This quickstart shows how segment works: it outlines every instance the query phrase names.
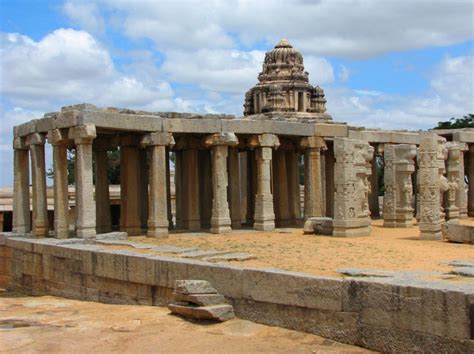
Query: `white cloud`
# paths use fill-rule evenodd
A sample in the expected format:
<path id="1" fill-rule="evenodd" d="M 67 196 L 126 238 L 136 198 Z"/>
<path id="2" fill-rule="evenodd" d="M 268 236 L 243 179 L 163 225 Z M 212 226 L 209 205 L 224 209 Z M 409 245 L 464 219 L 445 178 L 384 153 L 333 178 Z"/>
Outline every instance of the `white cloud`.
<path id="1" fill-rule="evenodd" d="M 62 9 L 65 14 L 75 23 L 79 25 L 83 29 L 89 32 L 96 33 L 103 33 L 105 29 L 105 22 L 103 18 L 100 13 L 99 9 L 95 3 L 91 2 L 79 1 L 80 2 L 67 0 L 64 4 Z"/>
<path id="2" fill-rule="evenodd" d="M 349 70 L 346 66 L 342 65 L 340 65 L 338 73 L 338 78 L 340 82 L 345 82 L 349 79 L 350 75 L 350 71 Z"/>
<path id="3" fill-rule="evenodd" d="M 304 63 L 305 69 L 309 74 L 309 78 L 310 82 L 314 85 L 322 85 L 334 82 L 334 70 L 330 62 L 324 58 L 318 57 L 312 55 L 308 55 L 304 57 Z"/>

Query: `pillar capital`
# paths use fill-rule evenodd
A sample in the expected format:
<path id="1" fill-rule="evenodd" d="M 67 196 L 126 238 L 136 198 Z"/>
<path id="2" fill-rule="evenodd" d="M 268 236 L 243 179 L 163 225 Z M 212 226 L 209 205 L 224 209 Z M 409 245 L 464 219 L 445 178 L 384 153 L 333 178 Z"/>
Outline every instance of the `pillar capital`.
<path id="1" fill-rule="evenodd" d="M 27 146 L 36 145 L 44 145 L 45 143 L 45 137 L 43 134 L 37 133 L 31 133 L 33 134 L 29 134 L 26 139 L 26 144 Z"/>
<path id="2" fill-rule="evenodd" d="M 26 138 L 22 137 L 15 137 L 13 140 L 13 149 L 18 150 L 27 150 L 28 148 L 27 141 L 26 143 Z"/>
<path id="3" fill-rule="evenodd" d="M 248 142 L 248 144 L 250 148 L 263 147 L 278 148 L 280 144 L 278 136 L 277 136 L 273 134 L 262 134 L 258 135 L 255 135 L 251 136 Z"/>
<path id="4" fill-rule="evenodd" d="M 66 145 L 68 142 L 68 137 L 67 133 L 63 130 L 57 129 L 52 129 L 54 130 L 50 130 L 47 134 L 47 138 L 48 142 L 52 145 Z"/>
<path id="5" fill-rule="evenodd" d="M 175 141 L 172 134 L 168 132 L 152 132 L 154 133 L 149 133 L 143 136 L 140 143 L 143 147 L 154 146 L 171 146 L 171 147 L 175 145 Z"/>
<path id="6" fill-rule="evenodd" d="M 317 149 L 321 151 L 327 150 L 327 146 L 325 142 L 324 138 L 317 136 L 312 136 L 308 137 L 305 137 L 300 140 L 300 147 L 303 149 Z"/>
<path id="7" fill-rule="evenodd" d="M 96 128 L 94 124 L 84 124 L 84 125 L 73 127 L 69 129 L 69 139 L 74 140 L 74 141 L 76 145 L 81 144 L 91 144 L 94 138 L 95 139 L 97 135 L 96 130 Z"/>
<path id="8" fill-rule="evenodd" d="M 234 146 L 238 145 L 239 142 L 236 135 L 233 133 L 228 132 L 224 132 L 222 133 L 217 133 L 205 136 L 202 140 L 203 145 L 207 147 L 221 145 Z"/>

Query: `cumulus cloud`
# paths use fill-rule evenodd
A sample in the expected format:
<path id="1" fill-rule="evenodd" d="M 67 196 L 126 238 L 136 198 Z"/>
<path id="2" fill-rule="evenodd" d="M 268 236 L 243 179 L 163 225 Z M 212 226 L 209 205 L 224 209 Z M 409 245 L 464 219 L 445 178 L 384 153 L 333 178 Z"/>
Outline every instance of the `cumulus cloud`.
<path id="1" fill-rule="evenodd" d="M 65 15 L 71 19 L 73 23 L 78 25 L 85 30 L 89 32 L 96 33 L 103 33 L 105 29 L 105 20 L 101 15 L 98 7 L 96 3 L 91 2 L 79 1 L 81 2 L 73 1 L 66 1 L 64 4 L 62 9 Z"/>

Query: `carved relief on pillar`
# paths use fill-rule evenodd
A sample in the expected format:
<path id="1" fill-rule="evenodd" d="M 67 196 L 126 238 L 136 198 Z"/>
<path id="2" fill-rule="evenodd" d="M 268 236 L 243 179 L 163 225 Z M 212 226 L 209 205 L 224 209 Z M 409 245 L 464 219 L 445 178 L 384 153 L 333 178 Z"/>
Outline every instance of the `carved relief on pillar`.
<path id="1" fill-rule="evenodd" d="M 416 154 L 416 145 L 403 144 L 397 145 L 385 144 L 384 157 L 385 164 L 384 173 L 384 184 L 385 188 L 384 201 L 384 227 L 412 227 L 413 210 L 412 203 L 413 189 L 411 176 L 415 170 L 414 161 Z"/>
<path id="2" fill-rule="evenodd" d="M 446 163 L 447 185 L 448 189 L 444 197 L 444 204 L 447 220 L 457 220 L 460 218 L 461 202 L 461 194 L 464 189 L 464 174 L 461 175 L 461 169 L 462 151 L 463 147 L 462 144 L 455 142 L 447 142 L 446 145 L 448 156 Z"/>
<path id="3" fill-rule="evenodd" d="M 421 141 L 418 153 L 419 173 L 419 183 L 418 198 L 420 218 L 419 227 L 420 225 L 420 239 L 442 239 L 441 226 L 443 219 L 440 206 L 441 202 L 441 176 L 444 171 L 444 158 L 446 154 L 445 147 L 446 139 L 443 138 L 433 133 L 420 133 Z"/>
<path id="4" fill-rule="evenodd" d="M 366 141 L 344 138 L 335 138 L 334 143 L 335 157 L 336 161 L 335 168 L 335 186 L 334 217 L 334 230 L 333 235 L 345 237 L 350 236 L 366 236 L 370 235 L 370 213 L 368 205 L 368 199 L 370 188 L 368 181 L 368 177 L 371 173 L 371 167 L 370 162 L 373 157 L 373 153 L 374 149 Z"/>

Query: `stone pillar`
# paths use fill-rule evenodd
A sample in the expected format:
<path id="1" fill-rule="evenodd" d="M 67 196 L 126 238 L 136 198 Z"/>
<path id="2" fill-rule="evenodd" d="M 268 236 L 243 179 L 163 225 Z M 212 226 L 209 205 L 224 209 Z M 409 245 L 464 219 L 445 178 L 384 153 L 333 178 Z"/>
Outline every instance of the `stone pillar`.
<path id="1" fill-rule="evenodd" d="M 274 230 L 275 226 L 275 217 L 273 207 L 273 196 L 271 190 L 271 171 L 272 149 L 279 147 L 279 140 L 277 136 L 272 134 L 253 135 L 249 141 L 249 146 L 252 148 L 256 148 L 257 174 L 257 189 L 255 197 L 255 206 L 254 227 L 256 230 L 269 231 Z"/>
<path id="2" fill-rule="evenodd" d="M 13 142 L 14 154 L 14 182 L 13 205 L 13 232 L 21 234 L 28 233 L 31 231 L 30 215 L 30 203 L 29 180 L 29 151 L 25 138 L 15 137 Z"/>
<path id="3" fill-rule="evenodd" d="M 467 205 L 467 192 L 465 184 L 465 161 L 466 151 L 468 151 L 468 146 L 464 143 L 460 143 L 461 153 L 459 164 L 459 185 L 458 189 L 460 204 L 460 218 L 468 218 Z"/>
<path id="4" fill-rule="evenodd" d="M 461 202 L 460 189 L 460 182 L 463 176 L 461 176 L 460 162 L 462 155 L 462 147 L 460 143 L 454 142 L 447 142 L 446 147 L 448 151 L 448 157 L 446 161 L 446 169 L 448 184 L 448 189 L 446 193 L 444 203 L 446 214 L 446 220 L 452 220 L 459 221 L 460 217 Z"/>
<path id="5" fill-rule="evenodd" d="M 275 223 L 277 227 L 288 227 L 291 221 L 289 207 L 289 193 L 288 176 L 286 156 L 286 150 L 280 145 L 279 149 L 273 152 L 273 197 L 274 201 Z"/>
<path id="6" fill-rule="evenodd" d="M 30 148 L 31 160 L 32 164 L 31 168 L 32 174 L 32 195 L 33 217 L 33 234 L 37 237 L 44 237 L 48 235 L 49 227 L 47 204 L 46 177 L 45 160 L 45 152 L 44 147 L 45 139 L 44 135 L 38 133 L 34 133 L 27 136 L 27 144 Z"/>
<path id="7" fill-rule="evenodd" d="M 254 224 L 255 210 L 255 198 L 257 186 L 257 162 L 255 154 L 255 151 L 247 151 L 247 179 L 247 205 L 246 222 L 249 226 Z"/>
<path id="8" fill-rule="evenodd" d="M 212 207 L 213 190 L 212 183 L 212 158 L 210 150 L 205 149 L 203 150 L 198 150 L 199 182 L 199 212 L 201 223 L 201 229 L 211 229 Z"/>
<path id="9" fill-rule="evenodd" d="M 139 199 L 139 205 L 140 225 L 142 233 L 146 233 L 148 218 L 148 214 L 149 202 L 148 197 L 149 189 L 148 191 L 150 173 L 147 158 L 147 149 L 138 149 L 138 177 L 139 185 L 138 183 L 139 193 L 138 197 Z"/>
<path id="10" fill-rule="evenodd" d="M 442 238 L 441 227 L 442 222 L 440 206 L 440 177 L 439 173 L 440 167 L 440 151 L 445 143 L 445 139 L 433 133 L 420 133 L 421 141 L 418 154 L 419 172 L 419 197 L 418 199 L 420 219 L 419 225 L 420 229 L 420 239 L 438 240 Z"/>
<path id="11" fill-rule="evenodd" d="M 130 135 L 122 137 L 120 151 L 121 185 L 121 229 L 130 236 L 134 236 L 141 235 L 142 231 L 141 228 L 139 190 L 139 158 L 138 137 Z"/>
<path id="12" fill-rule="evenodd" d="M 167 173 L 166 146 L 174 146 L 174 141 L 173 136 L 167 132 L 154 132 L 144 136 L 141 142 L 143 146 L 148 146 L 150 151 L 149 190 L 149 195 L 148 199 L 149 203 L 148 210 L 147 237 L 152 237 L 159 238 L 168 236 L 169 221 L 168 218 L 168 202 Z"/>
<path id="13" fill-rule="evenodd" d="M 239 154 L 239 162 L 240 166 L 239 170 L 240 180 L 240 198 L 241 202 L 240 213 L 240 217 L 243 223 L 247 224 L 247 220 L 248 200 L 248 170 L 248 151 L 244 151 Z"/>
<path id="14" fill-rule="evenodd" d="M 96 139 L 93 145 L 95 157 L 95 179 L 96 177 L 95 186 L 96 210 L 96 231 L 98 234 L 112 232 L 111 214 L 108 174 L 108 158 L 107 151 L 114 149 L 106 140 Z"/>
<path id="15" fill-rule="evenodd" d="M 217 133 L 204 137 L 203 144 L 208 147 L 212 146 L 212 184 L 213 192 L 211 226 L 211 233 L 225 233 L 231 231 L 231 224 L 228 201 L 227 194 L 228 181 L 227 170 L 227 166 L 228 146 L 236 146 L 238 143 L 237 137 L 232 133 Z"/>
<path id="16" fill-rule="evenodd" d="M 470 144 L 469 146 L 468 155 L 468 163 L 467 167 L 468 183 L 468 216 L 470 217 L 474 217 L 474 144 Z"/>
<path id="17" fill-rule="evenodd" d="M 48 132 L 47 138 L 49 143 L 53 146 L 54 196 L 54 234 L 55 238 L 63 239 L 68 238 L 69 232 L 69 212 L 68 189 L 67 153 L 67 149 L 68 141 L 67 132 L 59 129 L 55 129 Z"/>
<path id="18" fill-rule="evenodd" d="M 176 229 L 180 229 L 184 228 L 183 219 L 183 204 L 184 206 L 182 195 L 183 197 L 183 189 L 182 176 L 183 170 L 182 155 L 182 151 L 175 151 L 175 207 Z"/>
<path id="19" fill-rule="evenodd" d="M 371 214 L 371 218 L 380 218 L 380 214 L 379 197 L 378 193 L 379 191 L 379 187 L 377 169 L 377 158 L 380 154 L 379 149 L 379 144 L 374 144 L 374 154 L 372 159 L 371 168 L 372 172 L 369 178 L 369 182 L 371 187 L 371 190 L 369 198 L 369 207 Z"/>
<path id="20" fill-rule="evenodd" d="M 170 148 L 166 147 L 165 157 L 166 171 L 166 177 L 167 199 L 167 213 L 169 225 L 169 229 L 173 229 L 173 218 L 172 213 L 171 192 L 171 188 L 170 167 Z M 174 138 L 173 140 L 173 145 L 174 143 Z"/>
<path id="21" fill-rule="evenodd" d="M 294 226 L 300 226 L 301 222 L 301 202 L 299 178 L 299 154 L 296 149 L 286 151 L 287 155 L 287 168 L 289 188 L 289 207 L 290 217 Z"/>
<path id="22" fill-rule="evenodd" d="M 230 211 L 231 225 L 232 229 L 240 229 L 242 221 L 241 218 L 241 204 L 240 185 L 241 187 L 240 178 L 240 163 L 238 148 L 236 147 L 230 147 L 228 151 L 228 177 L 229 181 L 228 185 L 229 207 Z"/>
<path id="23" fill-rule="evenodd" d="M 304 199 L 304 218 L 305 220 L 311 217 L 315 217 L 322 216 L 322 193 L 321 162 L 321 151 L 327 149 L 326 145 L 322 137 L 312 136 L 314 137 L 308 137 L 302 138 L 300 144 L 304 151 L 305 184 Z"/>
<path id="24" fill-rule="evenodd" d="M 92 159 L 92 142 L 96 137 L 96 129 L 94 124 L 87 124 L 69 129 L 69 138 L 74 140 L 76 147 L 76 227 L 77 238 L 92 238 L 96 236 L 96 210 L 94 198 L 93 172 Z"/>
<path id="25" fill-rule="evenodd" d="M 333 236 L 349 237 L 352 236 L 369 236 L 371 229 L 370 213 L 368 203 L 370 188 L 368 181 L 368 177 L 371 173 L 371 166 L 370 162 L 373 157 L 373 148 L 366 141 L 346 138 L 334 138 L 335 166 L 335 190 L 333 232 Z"/>
<path id="26" fill-rule="evenodd" d="M 334 151 L 333 146 L 329 146 L 325 153 L 325 169 L 326 191 L 326 212 L 325 216 L 333 218 L 334 216 L 334 197 L 335 191 L 334 178 L 334 170 L 335 162 Z"/>
<path id="27" fill-rule="evenodd" d="M 383 227 L 394 227 L 407 228 L 413 226 L 413 214 L 414 210 L 412 206 L 413 185 L 412 184 L 412 175 L 415 170 L 414 161 L 417 152 L 415 145 L 402 144 L 396 145 L 386 143 L 384 151 L 384 184 L 385 188 L 383 216 L 384 220 Z"/>

